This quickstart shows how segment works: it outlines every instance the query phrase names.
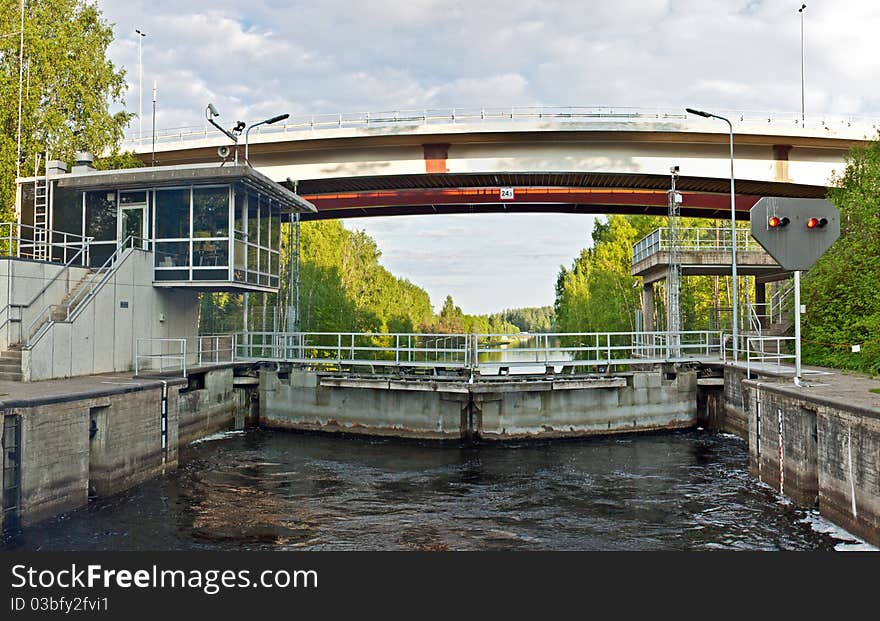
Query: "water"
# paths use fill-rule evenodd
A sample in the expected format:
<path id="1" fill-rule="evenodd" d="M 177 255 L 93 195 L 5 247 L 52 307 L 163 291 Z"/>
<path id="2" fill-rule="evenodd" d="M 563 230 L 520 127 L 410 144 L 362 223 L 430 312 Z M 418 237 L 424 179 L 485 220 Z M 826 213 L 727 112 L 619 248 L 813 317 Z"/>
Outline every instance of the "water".
<path id="1" fill-rule="evenodd" d="M 566 442 L 535 442 L 474 447 L 251 430 L 184 447 L 180 469 L 167 476 L 28 529 L 6 542 L 6 549 L 74 550 L 404 549 L 409 550 L 484 549 L 679 549 L 833 549 L 849 536 L 838 530 L 814 527 L 825 521 L 788 503 L 747 475 L 747 445 L 734 437 L 699 431 L 601 438 Z"/>

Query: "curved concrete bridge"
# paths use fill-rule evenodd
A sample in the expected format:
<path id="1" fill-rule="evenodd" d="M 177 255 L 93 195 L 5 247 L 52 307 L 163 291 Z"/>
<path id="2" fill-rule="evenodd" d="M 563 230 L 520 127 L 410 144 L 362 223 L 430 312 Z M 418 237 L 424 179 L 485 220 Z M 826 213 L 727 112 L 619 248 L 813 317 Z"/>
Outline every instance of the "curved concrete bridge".
<path id="1" fill-rule="evenodd" d="M 293 117 L 284 124 L 263 127 L 250 136 L 249 161 L 274 180 L 288 183 L 319 208 L 306 219 L 472 212 L 667 213 L 668 168 L 677 164 L 682 171 L 677 185 L 684 197 L 682 215 L 724 218 L 729 212 L 729 150 L 726 124 L 687 115 L 681 110 L 654 110 L 627 108 L 548 108 L 458 109 Z M 798 115 L 726 112 L 734 123 L 738 210 L 745 214 L 761 196 L 823 197 L 834 175 L 843 172 L 845 156 L 851 147 L 877 137 L 878 121 L 851 117 L 809 117 L 802 128 Z M 230 141 L 212 127 L 157 132 L 156 158 L 162 165 L 217 161 L 216 148 Z M 152 141 L 149 137 L 125 144 L 149 161 Z"/>

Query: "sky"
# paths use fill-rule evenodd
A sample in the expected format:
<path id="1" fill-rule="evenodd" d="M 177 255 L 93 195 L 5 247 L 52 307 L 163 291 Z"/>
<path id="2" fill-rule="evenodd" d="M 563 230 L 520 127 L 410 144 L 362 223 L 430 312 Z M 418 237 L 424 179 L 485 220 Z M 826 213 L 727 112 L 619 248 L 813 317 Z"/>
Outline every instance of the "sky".
<path id="1" fill-rule="evenodd" d="M 797 112 L 801 105 L 801 2 L 769 0 L 730 0 L 723 3 L 704 0 L 369 0 L 355 1 L 220 0 L 98 0 L 106 19 L 116 26 L 108 56 L 128 73 L 127 110 L 138 112 L 138 36 L 134 29 L 143 30 L 144 129 L 149 127 L 150 86 L 155 78 L 160 89 L 156 128 L 202 125 L 206 103 L 214 102 L 226 119 L 259 120 L 283 111 L 295 114 L 378 111 L 403 108 L 544 105 L 687 107 Z M 436 309 L 449 293 L 466 313 L 488 313 L 506 308 L 552 304 L 559 266 L 569 264 L 590 241 L 593 216 L 499 214 L 358 219 L 345 222 L 347 227 L 365 229 L 380 245 L 383 266 L 427 289 Z M 875 0 L 810 1 L 804 15 L 806 112 L 880 116 L 880 3 Z"/>

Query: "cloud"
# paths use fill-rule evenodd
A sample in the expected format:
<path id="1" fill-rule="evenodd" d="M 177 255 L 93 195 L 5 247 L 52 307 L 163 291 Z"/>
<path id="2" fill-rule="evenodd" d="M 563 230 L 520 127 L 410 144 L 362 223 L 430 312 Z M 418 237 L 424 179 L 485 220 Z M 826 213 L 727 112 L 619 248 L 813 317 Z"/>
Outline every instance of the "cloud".
<path id="1" fill-rule="evenodd" d="M 98 0 L 106 17 L 116 25 L 110 57 L 128 71 L 128 110 L 137 110 L 137 44 L 134 28 L 145 30 L 144 51 L 145 111 L 153 78 L 159 81 L 158 127 L 204 126 L 203 111 L 209 100 L 217 105 L 226 121 L 259 119 L 275 113 L 312 114 L 455 106 L 592 105 L 708 108 L 794 112 L 800 110 L 800 18 L 796 4 L 783 0 L 733 0 L 723 3 L 688 0 L 543 1 L 525 0 L 368 0 L 360 2 L 337 0 L 213 0 L 210 5 L 192 0 Z M 490 310 L 497 301 L 514 307 L 517 300 L 551 303 L 561 253 L 573 258 L 588 242 L 592 218 L 554 215 L 515 219 L 499 215 L 353 221 L 377 238 L 389 268 L 429 288 L 432 298 L 450 291 L 468 308 Z M 844 2 L 810 3 L 805 16 L 806 112 L 880 116 L 880 47 L 876 34 L 880 26 L 880 2 L 851 0 Z M 456 291 L 434 290 L 441 265 L 455 274 Z M 472 257 L 472 248 L 479 248 L 483 259 Z M 417 254 L 428 241 L 432 252 Z M 437 254 L 460 257 L 458 264 Z"/>

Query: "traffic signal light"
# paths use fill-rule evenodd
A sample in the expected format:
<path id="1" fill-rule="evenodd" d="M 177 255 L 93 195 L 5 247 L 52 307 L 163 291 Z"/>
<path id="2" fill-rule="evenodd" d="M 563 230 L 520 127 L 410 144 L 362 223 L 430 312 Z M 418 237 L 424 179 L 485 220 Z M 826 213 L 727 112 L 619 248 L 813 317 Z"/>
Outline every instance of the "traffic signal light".
<path id="1" fill-rule="evenodd" d="M 789 218 L 783 216 L 783 217 L 772 216 L 768 220 L 768 228 L 773 229 L 779 228 L 783 228 L 789 224 Z"/>
<path id="2" fill-rule="evenodd" d="M 808 229 L 824 228 L 828 222 L 827 218 L 821 217 L 822 218 L 812 217 L 807 220 L 806 225 Z"/>

